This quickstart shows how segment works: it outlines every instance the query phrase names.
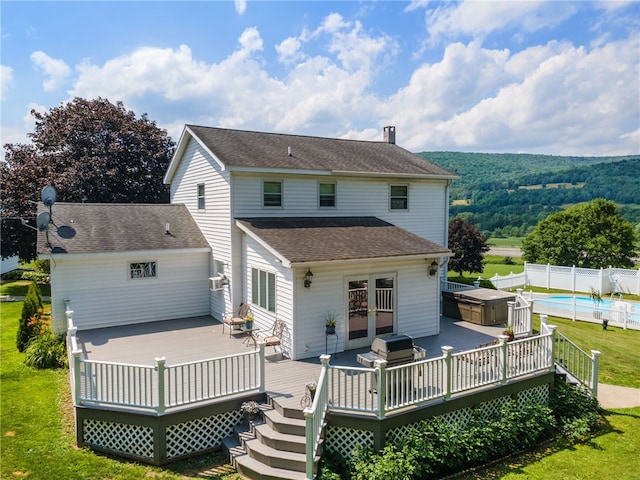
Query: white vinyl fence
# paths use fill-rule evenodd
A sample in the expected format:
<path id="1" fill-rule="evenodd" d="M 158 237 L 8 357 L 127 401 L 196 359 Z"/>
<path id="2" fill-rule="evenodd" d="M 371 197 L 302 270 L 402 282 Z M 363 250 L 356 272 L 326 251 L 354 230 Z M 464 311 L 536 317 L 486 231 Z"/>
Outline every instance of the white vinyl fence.
<path id="1" fill-rule="evenodd" d="M 496 275 L 488 279 L 500 290 L 528 286 L 588 293 L 595 290 L 603 294 L 610 294 L 614 296 L 620 293 L 640 295 L 640 269 L 636 270 L 614 268 L 610 267 L 605 269 L 594 269 L 525 263 L 523 273 L 516 274 L 512 273 L 505 276 Z"/>

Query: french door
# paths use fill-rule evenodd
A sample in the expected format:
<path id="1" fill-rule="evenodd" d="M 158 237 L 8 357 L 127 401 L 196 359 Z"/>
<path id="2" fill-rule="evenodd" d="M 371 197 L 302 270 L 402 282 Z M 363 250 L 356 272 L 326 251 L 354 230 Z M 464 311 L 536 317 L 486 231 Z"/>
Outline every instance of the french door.
<path id="1" fill-rule="evenodd" d="M 372 342 L 375 336 L 393 332 L 395 323 L 394 319 L 395 305 L 395 274 L 379 274 L 375 275 L 350 277 L 346 279 L 347 329 L 347 348 L 351 349 L 369 346 Z"/>

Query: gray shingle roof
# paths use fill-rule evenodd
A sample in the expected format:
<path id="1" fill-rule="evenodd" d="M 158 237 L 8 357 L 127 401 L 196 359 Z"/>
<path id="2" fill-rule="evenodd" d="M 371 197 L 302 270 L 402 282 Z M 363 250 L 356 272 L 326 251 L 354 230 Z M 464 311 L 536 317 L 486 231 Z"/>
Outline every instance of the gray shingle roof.
<path id="1" fill-rule="evenodd" d="M 262 240 L 291 263 L 317 262 L 339 260 L 367 259 L 421 255 L 431 255 L 436 256 L 450 254 L 449 250 L 444 247 L 375 217 L 295 217 L 281 218 L 264 217 L 260 218 L 237 218 L 239 226 Z"/>
<path id="2" fill-rule="evenodd" d="M 77 254 L 150 250 L 209 248 L 208 244 L 186 207 L 179 204 L 105 204 L 83 203 L 56 203 L 53 207 L 52 217 L 54 224 L 49 227 L 49 245 L 47 245 L 45 232 L 38 232 L 37 251 L 42 254 L 59 253 Z M 170 223 L 170 235 L 165 234 L 165 223 Z"/>
<path id="3" fill-rule="evenodd" d="M 288 169 L 319 170 L 337 172 L 353 172 L 363 174 L 414 175 L 435 178 L 457 178 L 457 175 L 427 161 L 421 157 L 393 144 L 382 141 L 364 141 L 236 130 L 190 125 L 186 126 L 225 166 L 266 169 Z M 291 146 L 292 155 L 287 154 Z"/>

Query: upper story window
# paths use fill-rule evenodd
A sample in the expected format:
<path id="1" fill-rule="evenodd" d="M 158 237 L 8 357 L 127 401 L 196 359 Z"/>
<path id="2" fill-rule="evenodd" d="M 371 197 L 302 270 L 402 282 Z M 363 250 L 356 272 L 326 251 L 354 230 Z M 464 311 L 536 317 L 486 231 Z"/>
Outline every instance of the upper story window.
<path id="1" fill-rule="evenodd" d="M 198 210 L 204 210 L 205 208 L 205 184 L 198 184 L 197 187 L 197 200 Z"/>
<path id="2" fill-rule="evenodd" d="M 157 276 L 156 262 L 135 262 L 130 264 L 130 279 L 145 278 L 152 278 Z"/>
<path id="3" fill-rule="evenodd" d="M 263 207 L 282 207 L 283 204 L 282 199 L 282 181 L 263 181 Z"/>
<path id="4" fill-rule="evenodd" d="M 254 268 L 252 268 L 251 273 L 252 273 L 251 282 L 252 287 L 251 292 L 252 299 L 251 301 L 253 304 L 272 312 L 275 312 L 276 308 L 276 278 L 275 274 Z"/>
<path id="5" fill-rule="evenodd" d="M 336 183 L 319 183 L 319 207 L 336 207 Z"/>
<path id="6" fill-rule="evenodd" d="M 225 264 L 223 261 L 219 260 L 214 260 L 214 268 L 215 274 L 216 276 L 220 276 L 224 275 L 225 271 L 224 266 L 225 268 Z"/>
<path id="7" fill-rule="evenodd" d="M 408 185 L 390 185 L 390 210 L 408 210 Z"/>

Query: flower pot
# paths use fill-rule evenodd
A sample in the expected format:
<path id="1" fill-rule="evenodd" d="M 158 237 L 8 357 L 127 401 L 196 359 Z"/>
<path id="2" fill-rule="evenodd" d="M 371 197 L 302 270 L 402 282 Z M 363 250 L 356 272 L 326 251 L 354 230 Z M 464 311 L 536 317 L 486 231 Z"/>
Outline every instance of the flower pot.
<path id="1" fill-rule="evenodd" d="M 249 330 L 253 328 L 253 321 L 246 321 L 245 324 L 245 329 Z"/>
<path id="2" fill-rule="evenodd" d="M 314 399 L 316 391 L 316 389 L 308 389 L 309 394 L 312 400 Z"/>
<path id="3" fill-rule="evenodd" d="M 326 326 L 326 333 L 327 335 L 331 334 L 335 334 L 335 331 L 336 327 L 334 326 Z"/>

